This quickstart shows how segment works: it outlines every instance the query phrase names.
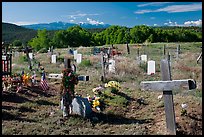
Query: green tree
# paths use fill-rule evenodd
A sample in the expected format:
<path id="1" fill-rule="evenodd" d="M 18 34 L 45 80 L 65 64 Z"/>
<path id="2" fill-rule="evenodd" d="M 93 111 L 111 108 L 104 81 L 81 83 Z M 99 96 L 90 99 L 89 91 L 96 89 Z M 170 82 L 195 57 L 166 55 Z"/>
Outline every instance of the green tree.
<path id="1" fill-rule="evenodd" d="M 22 46 L 22 42 L 19 40 L 14 40 L 12 44 L 14 47 L 18 47 Z"/>
<path id="2" fill-rule="evenodd" d="M 29 45 L 33 48 L 38 51 L 43 48 L 44 48 L 48 49 L 50 45 L 49 46 L 50 40 L 49 38 L 48 38 L 46 29 L 42 30 L 38 30 L 37 36 L 29 41 L 28 44 Z"/>

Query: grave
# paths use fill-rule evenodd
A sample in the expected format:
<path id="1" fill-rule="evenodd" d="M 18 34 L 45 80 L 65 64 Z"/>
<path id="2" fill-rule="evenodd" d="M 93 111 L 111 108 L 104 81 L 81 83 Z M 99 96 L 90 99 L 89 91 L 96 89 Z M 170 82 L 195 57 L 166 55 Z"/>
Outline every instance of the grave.
<path id="1" fill-rule="evenodd" d="M 77 64 L 81 63 L 82 59 L 82 54 L 77 54 L 77 58 L 76 62 Z"/>
<path id="2" fill-rule="evenodd" d="M 176 135 L 176 125 L 174 108 L 173 101 L 173 97 L 172 90 L 176 89 L 175 88 L 176 86 L 179 90 L 181 86 L 184 87 L 188 88 L 188 90 L 195 89 L 196 87 L 196 82 L 193 80 L 188 80 L 190 79 L 184 80 L 177 80 L 179 81 L 173 80 L 172 82 L 171 77 L 171 73 L 170 69 L 169 60 L 164 59 L 162 60 L 161 61 L 161 71 L 162 81 L 143 81 L 140 83 L 141 89 L 141 90 L 156 91 L 163 91 L 164 103 L 166 119 L 166 124 L 167 132 L 172 135 Z"/>
<path id="3" fill-rule="evenodd" d="M 110 74 L 111 73 L 115 73 L 115 60 L 111 59 L 109 61 L 109 67 L 108 65 L 109 69 Z"/>
<path id="4" fill-rule="evenodd" d="M 14 56 L 17 57 L 19 57 L 19 52 L 15 51 L 17 52 L 14 52 Z"/>
<path id="5" fill-rule="evenodd" d="M 73 99 L 72 104 L 72 110 L 71 114 L 78 115 L 84 117 L 88 117 L 90 116 L 92 112 L 92 108 L 87 98 L 84 98 L 77 96 Z"/>
<path id="6" fill-rule="evenodd" d="M 74 57 L 75 61 L 77 58 L 77 50 L 75 50 L 73 51 Z"/>
<path id="7" fill-rule="evenodd" d="M 50 56 L 52 57 L 51 63 L 56 63 L 57 61 L 57 56 L 55 55 Z"/>
<path id="8" fill-rule="evenodd" d="M 141 55 L 141 61 L 143 62 L 147 62 L 147 55 Z"/>
<path id="9" fill-rule="evenodd" d="M 29 57 L 32 61 L 33 57 L 33 53 L 29 53 Z"/>
<path id="10" fill-rule="evenodd" d="M 150 75 L 155 74 L 155 61 L 151 60 L 149 62 L 148 60 L 148 64 L 147 68 L 148 66 L 147 71 L 147 75 Z"/>

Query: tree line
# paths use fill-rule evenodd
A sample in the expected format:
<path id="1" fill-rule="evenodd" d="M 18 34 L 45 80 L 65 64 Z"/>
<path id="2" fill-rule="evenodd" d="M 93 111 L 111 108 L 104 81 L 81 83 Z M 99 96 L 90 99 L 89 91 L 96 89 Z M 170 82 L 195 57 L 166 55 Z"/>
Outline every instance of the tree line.
<path id="1" fill-rule="evenodd" d="M 165 28 L 157 27 L 151 27 L 143 25 L 137 26 L 132 27 L 134 28 L 130 28 L 122 26 L 113 25 L 101 31 L 96 32 L 81 28 L 80 26 L 75 26 L 71 27 L 66 30 L 62 30 L 56 31 L 51 35 L 46 29 L 37 31 L 37 36 L 28 41 L 28 45 L 32 47 L 37 51 L 43 48 L 44 48 L 48 49 L 51 45 L 55 48 L 59 48 L 76 47 L 83 46 L 87 47 L 94 46 L 100 46 L 108 44 L 124 44 L 128 43 L 132 44 L 137 43 L 142 43 L 146 42 L 150 43 L 161 42 L 201 42 L 202 40 L 202 27 L 201 29 L 197 27 L 169 27 Z"/>

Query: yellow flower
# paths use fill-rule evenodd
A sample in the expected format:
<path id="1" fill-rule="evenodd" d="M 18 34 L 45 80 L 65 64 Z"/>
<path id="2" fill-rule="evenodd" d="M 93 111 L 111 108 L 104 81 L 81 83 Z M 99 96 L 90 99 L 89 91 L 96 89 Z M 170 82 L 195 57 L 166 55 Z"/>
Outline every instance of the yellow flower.
<path id="1" fill-rule="evenodd" d="M 93 106 L 94 108 L 100 105 L 100 103 L 98 99 L 94 99 L 96 100 L 93 100 Z"/>

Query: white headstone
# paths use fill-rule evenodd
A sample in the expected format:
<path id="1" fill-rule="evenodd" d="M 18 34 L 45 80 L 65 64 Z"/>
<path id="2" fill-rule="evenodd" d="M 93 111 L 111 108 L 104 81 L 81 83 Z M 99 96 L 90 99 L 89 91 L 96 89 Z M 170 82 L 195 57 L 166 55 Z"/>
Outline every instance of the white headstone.
<path id="1" fill-rule="evenodd" d="M 109 61 L 109 72 L 114 73 L 115 73 L 115 60 L 111 59 Z"/>
<path id="2" fill-rule="evenodd" d="M 147 55 L 141 55 L 141 61 L 147 62 Z"/>
<path id="3" fill-rule="evenodd" d="M 56 55 L 52 55 L 52 59 L 51 63 L 56 63 L 57 57 Z"/>
<path id="4" fill-rule="evenodd" d="M 77 50 L 76 50 L 72 52 L 74 53 L 74 58 L 76 61 L 77 57 Z"/>
<path id="5" fill-rule="evenodd" d="M 148 75 L 155 74 L 155 61 L 151 60 L 149 62 L 148 60 L 148 64 L 147 73 Z"/>
<path id="6" fill-rule="evenodd" d="M 77 54 L 77 62 L 76 60 L 77 64 L 81 63 L 82 58 L 82 54 Z"/>
<path id="7" fill-rule="evenodd" d="M 33 59 L 33 53 L 29 53 L 29 58 L 32 59 Z"/>
<path id="8" fill-rule="evenodd" d="M 15 57 L 19 57 L 19 52 L 15 52 L 14 55 Z"/>

